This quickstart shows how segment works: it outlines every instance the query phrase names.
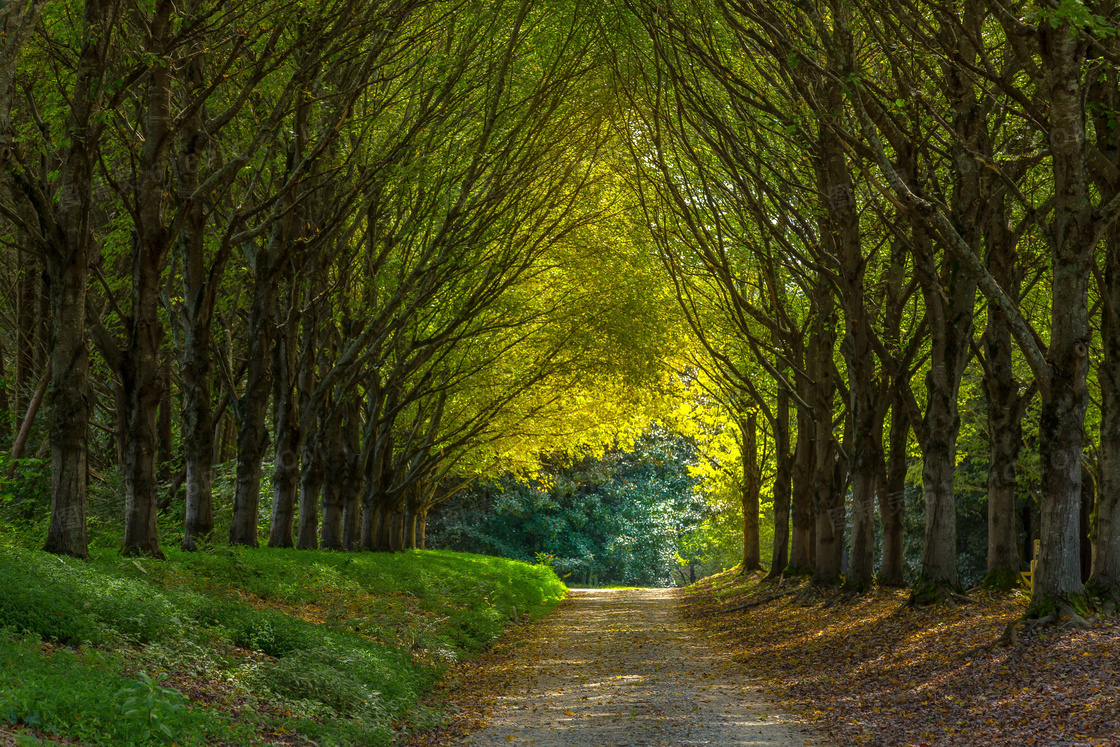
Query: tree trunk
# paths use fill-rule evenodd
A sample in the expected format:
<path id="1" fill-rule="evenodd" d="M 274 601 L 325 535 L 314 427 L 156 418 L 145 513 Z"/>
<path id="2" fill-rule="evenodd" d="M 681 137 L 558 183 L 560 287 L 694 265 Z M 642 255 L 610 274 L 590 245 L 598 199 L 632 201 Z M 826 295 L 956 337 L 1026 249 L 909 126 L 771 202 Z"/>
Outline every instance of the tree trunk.
<path id="1" fill-rule="evenodd" d="M 743 525 L 743 553 L 741 569 L 742 574 L 760 569 L 759 493 L 761 485 L 757 443 L 757 413 L 751 412 L 744 420 L 740 418 L 742 468 L 743 472 L 743 482 L 741 488 L 742 517 Z"/>
<path id="2" fill-rule="evenodd" d="M 790 450 L 789 393 L 779 385 L 777 396 L 775 422 L 776 426 L 775 441 L 777 467 L 773 487 L 774 515 L 774 540 L 769 577 L 779 577 L 788 566 L 789 550 L 791 482 L 793 456 Z"/>
<path id="3" fill-rule="evenodd" d="M 5 360 L 7 352 L 4 348 L 2 336 L 0 339 L 0 440 L 7 441 L 13 430 L 13 414 L 11 409 L 12 401 L 11 393 L 8 388 L 8 380 L 7 366 Z"/>
<path id="4" fill-rule="evenodd" d="M 197 541 L 211 541 L 214 525 L 212 488 L 216 432 L 211 402 L 212 394 L 211 354 L 213 313 L 217 290 L 229 249 L 222 246 L 208 272 L 205 247 L 206 218 L 203 199 L 189 201 L 200 184 L 200 171 L 207 145 L 201 107 L 197 107 L 181 121 L 177 144 L 175 189 L 183 220 L 176 247 L 181 261 L 183 302 L 179 314 L 181 335 L 180 370 L 182 400 L 181 439 L 183 445 L 186 492 L 185 522 L 182 549 L 189 551 L 197 549 Z M 205 44 L 200 35 L 191 45 L 180 76 L 186 100 L 194 100 L 205 84 Z M 197 0 L 189 5 L 188 15 L 194 16 L 198 6 Z"/>
<path id="5" fill-rule="evenodd" d="M 814 519 L 813 503 L 814 499 L 814 439 L 815 423 L 811 413 L 799 407 L 797 411 L 797 438 L 794 456 L 792 495 L 792 531 L 789 564 L 790 569 L 798 573 L 803 573 L 812 571 L 815 540 L 813 529 Z M 799 388 L 799 395 L 808 402 L 811 398 L 810 387 Z"/>
<path id="6" fill-rule="evenodd" d="M 808 374 L 816 381 L 814 408 L 814 501 L 815 533 L 814 582 L 821 584 L 835 583 L 840 578 L 846 516 L 842 487 L 844 467 L 839 456 L 832 424 L 832 407 L 835 390 L 835 381 L 831 360 L 833 345 L 830 333 L 820 330 L 815 335 L 813 367 Z"/>
<path id="7" fill-rule="evenodd" d="M 346 418 L 343 431 L 343 451 L 346 462 L 343 492 L 342 543 L 344 550 L 355 551 L 361 549 L 361 502 L 363 482 L 366 470 L 361 461 L 362 455 L 358 406 L 352 401 L 347 409 Z"/>
<path id="8" fill-rule="evenodd" d="M 406 549 L 406 520 L 407 516 L 403 505 L 393 512 L 393 537 L 392 548 L 394 552 Z"/>
<path id="9" fill-rule="evenodd" d="M 342 525 L 347 463 L 341 431 L 341 417 L 336 416 L 328 428 L 325 444 L 325 459 L 326 477 L 322 493 L 322 524 L 320 545 L 322 549 L 343 550 Z"/>
<path id="10" fill-rule="evenodd" d="M 389 548 L 386 542 L 388 535 L 387 524 L 389 519 L 388 513 L 383 504 L 376 502 L 371 526 L 372 540 L 369 549 L 380 552 L 387 551 Z"/>
<path id="11" fill-rule="evenodd" d="M 907 472 L 906 454 L 910 428 L 908 411 L 896 386 L 891 407 L 891 423 L 889 439 L 889 451 L 879 505 L 883 528 L 883 552 L 878 581 L 884 586 L 904 586 L 904 544 L 905 484 Z"/>
<path id="12" fill-rule="evenodd" d="M 1101 335 L 1102 357 L 1096 373 L 1100 392 L 1100 435 L 1096 508 L 1094 514 L 1091 583 L 1096 591 L 1109 595 L 1114 603 L 1120 603 L 1120 228 L 1113 226 L 1106 235 L 1103 247 L 1103 287 L 1098 288 L 1101 300 Z M 1115 168 L 1120 168 L 1120 146 L 1113 117 L 1120 106 L 1120 75 L 1114 65 L 1103 65 L 1097 75 L 1089 77 L 1088 98 L 1091 102 L 1098 149 Z M 1097 178 L 1097 187 L 1104 202 L 1114 198 L 1119 190 L 1105 179 Z M 1113 38 L 1099 43 L 1107 44 L 1113 55 L 1120 51 L 1120 40 Z"/>
<path id="13" fill-rule="evenodd" d="M 959 431 L 958 398 L 961 378 L 969 358 L 978 277 L 949 252 L 939 266 L 927 227 L 917 223 L 914 228 L 915 268 L 925 299 L 931 342 L 931 363 L 926 375 L 927 404 L 923 422 L 923 490 L 926 512 L 922 580 L 927 584 L 958 586 L 954 477 L 956 465 L 956 443 Z M 985 112 L 976 97 L 974 84 L 955 62 L 944 66 L 944 86 L 950 95 L 954 111 L 952 222 L 961 238 L 970 246 L 979 246 L 985 224 L 982 212 L 989 205 L 988 170 L 975 168 L 974 153 L 991 153 Z M 968 35 L 958 32 L 959 20 L 941 25 L 946 46 L 971 65 L 978 55 Z M 970 29 L 972 16 L 978 12 L 975 2 L 965 5 Z"/>
<path id="14" fill-rule="evenodd" d="M 393 545 L 394 537 L 393 531 L 394 513 L 391 506 L 383 505 L 381 511 L 381 518 L 380 522 L 381 534 L 378 543 L 378 550 L 384 552 L 392 552 L 394 549 Z"/>
<path id="15" fill-rule="evenodd" d="M 836 246 L 832 247 L 840 266 L 840 297 L 845 319 L 845 335 L 841 346 L 846 362 L 849 397 L 848 408 L 853 428 L 852 449 L 849 462 L 852 478 L 852 523 L 851 546 L 845 584 L 849 588 L 863 590 L 869 588 L 874 578 L 875 542 L 874 506 L 882 460 L 882 421 L 879 415 L 875 354 L 872 343 L 873 335 L 864 295 L 866 261 L 863 255 L 859 225 L 845 153 L 837 138 L 826 129 L 822 144 L 827 194 L 832 195 L 828 215 Z"/>
<path id="16" fill-rule="evenodd" d="M 159 311 L 163 270 L 169 246 L 169 236 L 164 224 L 165 200 L 170 188 L 168 170 L 170 149 L 171 99 L 172 78 L 169 46 L 173 33 L 172 13 L 174 5 L 170 0 L 157 0 L 147 25 L 148 51 L 156 61 L 149 68 L 145 101 L 144 134 L 137 179 L 137 208 L 133 233 L 134 251 L 132 286 L 132 309 L 128 321 L 127 342 L 120 360 L 119 372 L 125 406 L 126 438 L 124 451 L 125 521 L 124 554 L 161 557 L 156 520 L 158 504 L 157 453 L 159 446 L 157 417 L 164 390 L 160 359 L 164 336 Z"/>
<path id="17" fill-rule="evenodd" d="M 212 391 L 212 364 L 210 352 L 213 311 L 217 281 L 212 272 L 208 274 L 205 269 L 204 241 L 205 221 L 202 200 L 190 207 L 179 241 L 179 250 L 183 268 L 183 303 L 180 314 L 181 336 L 180 371 L 182 398 L 181 439 L 183 444 L 186 493 L 185 519 L 182 550 L 195 551 L 199 541 L 211 542 L 214 526 L 213 501 L 213 467 L 215 460 L 224 461 L 224 454 L 215 454 L 215 436 L 224 434 L 228 426 L 224 418 L 218 418 L 217 429 L 211 403 Z M 197 162 L 204 138 L 199 131 L 192 137 L 182 136 L 180 143 L 180 190 L 185 194 L 192 194 L 198 183 Z"/>
<path id="18" fill-rule="evenodd" d="M 307 550 L 318 549 L 318 534 L 319 528 L 318 505 L 320 495 L 325 477 L 324 457 L 320 431 L 314 429 L 306 437 L 303 444 L 301 460 L 299 528 L 297 542 L 297 548 Z"/>
<path id="19" fill-rule="evenodd" d="M 48 261 L 51 283 L 52 336 L 50 406 L 50 437 L 52 464 L 52 488 L 51 518 L 45 550 L 51 552 L 79 557 L 88 557 L 88 539 L 86 525 L 86 505 L 89 411 L 90 393 L 88 389 L 88 352 L 85 337 L 86 260 Z"/>
<path id="20" fill-rule="evenodd" d="M 1092 558 L 1091 519 L 1095 506 L 1095 493 L 1092 475 L 1083 468 L 1082 479 L 1082 492 L 1079 519 L 1079 562 L 1080 576 L 1083 583 L 1087 582 L 1091 576 Z"/>
<path id="21" fill-rule="evenodd" d="M 170 361 L 165 357 L 160 367 L 160 375 L 163 391 L 160 400 L 158 414 L 158 433 L 157 456 L 158 475 L 162 481 L 170 481 L 171 475 L 171 464 L 173 456 L 172 397 Z"/>
<path id="22" fill-rule="evenodd" d="M 839 298 L 845 322 L 845 335 L 841 348 L 847 364 L 849 397 L 848 412 L 852 433 L 852 466 L 855 470 L 852 557 L 846 584 L 860 589 L 870 584 L 874 572 L 873 519 L 874 483 L 866 479 L 873 462 L 872 430 L 875 357 L 871 347 L 872 333 L 864 301 L 864 281 L 865 263 L 862 251 L 860 223 L 845 146 L 838 137 L 837 121 L 844 104 L 844 92 L 836 81 L 822 80 L 820 93 L 828 108 L 818 114 L 818 144 L 816 168 L 819 190 L 826 197 L 819 226 L 824 252 L 837 264 Z M 818 496 L 816 581 L 830 583 L 839 578 L 844 541 L 845 514 L 844 495 L 834 495 L 836 460 L 821 452 L 823 437 L 831 438 L 832 424 L 831 395 L 826 406 L 823 400 L 815 405 L 819 457 L 816 469 L 821 470 L 818 492 L 827 486 L 828 494 Z M 852 55 L 851 40 L 843 14 L 834 19 L 836 53 L 845 61 Z M 814 351 L 818 358 L 814 380 L 832 368 L 832 347 Z"/>
<path id="23" fill-rule="evenodd" d="M 105 48 L 112 35 L 109 28 L 113 6 L 105 0 L 87 0 L 84 5 L 82 37 L 67 114 L 66 135 L 70 143 L 62 160 L 54 203 L 37 206 L 41 222 L 48 226 L 46 264 L 50 287 L 51 345 L 50 449 L 51 453 L 51 516 L 45 550 L 78 557 L 88 557 L 86 510 L 88 470 L 88 433 L 91 395 L 88 389 L 88 352 L 85 329 L 87 277 L 91 251 L 91 237 L 87 221 L 92 205 L 93 168 L 99 157 L 98 124 L 93 120 L 100 110 Z"/>
<path id="24" fill-rule="evenodd" d="M 1120 602 L 1120 231 L 1114 228 L 1111 232 L 1106 252 L 1101 330 L 1103 353 L 1097 372 L 1101 401 L 1101 416 L 1099 458 L 1099 485 L 1094 525 L 1092 529 L 1094 539 L 1091 582 L 1098 590 L 1111 596 L 1114 602 Z"/>
<path id="25" fill-rule="evenodd" d="M 377 541 L 379 528 L 378 521 L 380 514 L 378 507 L 374 468 L 374 461 L 371 455 L 365 467 L 366 472 L 362 494 L 361 529 L 361 545 L 364 550 L 373 551 L 378 550 Z"/>
<path id="26" fill-rule="evenodd" d="M 293 547 L 293 528 L 299 480 L 299 470 L 303 438 L 303 430 L 301 425 L 299 392 L 296 387 L 296 365 L 298 356 L 295 341 L 295 315 L 284 312 L 288 319 L 278 335 L 273 350 L 274 394 L 273 398 L 275 439 L 272 506 L 269 543 L 270 547 Z M 289 308 L 296 303 L 295 283 L 293 279 L 289 288 L 288 302 Z"/>
<path id="27" fill-rule="evenodd" d="M 274 271 L 266 256 L 267 250 L 263 250 L 257 256 L 253 298 L 248 327 L 249 359 L 245 389 L 238 401 L 238 438 L 237 473 L 232 522 L 229 539 L 230 544 L 256 547 L 258 543 L 258 512 L 263 456 L 270 440 L 266 424 L 269 397 L 272 386 L 272 349 L 274 330 L 273 320 L 277 294 Z"/>
<path id="28" fill-rule="evenodd" d="M 1022 442 L 1021 409 L 1018 385 L 1010 375 L 1011 344 L 1009 337 L 995 343 L 989 337 L 987 346 L 992 376 L 986 377 L 990 441 L 989 468 L 987 484 L 988 506 L 988 536 L 986 584 L 1003 589 L 1013 588 L 1018 583 L 1019 559 L 1017 544 L 1017 525 L 1015 508 L 1017 489 L 1017 463 Z M 1000 369 L 1005 364 L 1006 377 Z"/>
<path id="29" fill-rule="evenodd" d="M 993 308 L 988 315 L 988 320 L 982 342 L 987 360 L 984 383 L 990 441 L 988 482 L 988 537 L 986 585 L 1008 590 L 1018 585 L 1020 564 L 1017 543 L 1016 497 L 1017 491 L 1017 465 L 1022 443 L 1022 418 L 1026 402 L 1020 393 L 1020 386 L 1014 375 L 1011 331 L 1006 316 Z M 1003 210 L 994 210 L 989 222 L 987 242 L 989 248 L 988 267 L 993 276 L 1014 301 L 1018 303 L 1020 292 L 1020 273 L 1015 247 Z"/>
<path id="30" fill-rule="evenodd" d="M 875 403 L 868 401 L 861 405 L 870 411 L 858 427 L 849 465 L 853 497 L 851 545 L 848 570 L 845 576 L 845 587 L 861 591 L 869 589 L 875 577 L 875 528 L 874 515 L 884 457 L 882 447 L 882 422 L 875 415 Z"/>
<path id="31" fill-rule="evenodd" d="M 413 550 L 417 549 L 417 538 L 418 516 L 416 511 L 411 510 L 407 513 L 406 524 L 405 547 Z"/>
<path id="32" fill-rule="evenodd" d="M 1081 85 L 1081 70 L 1086 48 L 1084 38 L 1066 23 L 1053 27 L 1044 21 L 1039 27 L 1043 68 L 1046 72 L 1050 107 L 1050 143 L 1056 203 L 1050 227 L 1052 261 L 1050 345 L 1047 354 L 1050 376 L 1043 399 L 1039 425 L 1042 494 L 1040 550 L 1031 612 L 1044 615 L 1070 604 L 1078 606 L 1074 598 L 1085 593 L 1080 577 L 1078 524 L 1081 495 L 1081 467 L 1085 414 L 1088 401 L 1087 378 L 1089 348 L 1088 305 L 1088 280 L 1095 247 L 1089 239 L 1095 227 L 1083 155 L 1085 127 Z"/>
<path id="33" fill-rule="evenodd" d="M 50 379 L 49 371 L 44 371 L 39 385 L 27 406 L 25 414 L 12 448 L 7 473 L 9 480 L 13 476 L 18 462 L 22 457 L 35 420 L 46 392 Z"/>
<path id="34" fill-rule="evenodd" d="M 15 403 L 14 410 L 17 423 L 24 418 L 35 377 L 36 348 L 41 342 L 37 339 L 38 325 L 37 314 L 40 302 L 39 273 L 39 263 L 31 250 L 30 239 L 20 231 L 20 244 L 17 255 L 18 274 L 16 340 L 15 360 L 16 364 Z"/>

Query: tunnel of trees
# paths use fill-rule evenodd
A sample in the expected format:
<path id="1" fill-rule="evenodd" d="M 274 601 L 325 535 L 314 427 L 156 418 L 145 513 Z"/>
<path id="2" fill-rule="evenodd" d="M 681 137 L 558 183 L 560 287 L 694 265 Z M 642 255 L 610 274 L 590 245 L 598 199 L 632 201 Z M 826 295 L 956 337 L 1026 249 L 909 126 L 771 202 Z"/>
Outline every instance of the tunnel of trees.
<path id="1" fill-rule="evenodd" d="M 1011 587 L 1039 540 L 1033 614 L 1081 618 L 1091 597 L 1120 597 L 1120 38 L 1115 0 L 776 3 L 751 0 L 328 0 L 318 3 L 204 0 L 11 0 L 0 5 L 0 229 L 3 240 L 0 376 L 6 510 L 41 524 L 47 550 L 82 558 L 108 513 L 123 525 L 123 552 L 158 557 L 169 540 L 189 551 L 213 543 L 379 551 L 423 546 L 429 510 L 463 491 L 539 473 L 544 462 L 634 440 L 656 419 L 697 454 L 692 477 L 712 482 L 739 519 L 743 570 L 810 574 L 818 584 L 913 584 L 915 602 L 937 601 L 962 591 L 960 504 L 986 513 L 985 583 Z"/>

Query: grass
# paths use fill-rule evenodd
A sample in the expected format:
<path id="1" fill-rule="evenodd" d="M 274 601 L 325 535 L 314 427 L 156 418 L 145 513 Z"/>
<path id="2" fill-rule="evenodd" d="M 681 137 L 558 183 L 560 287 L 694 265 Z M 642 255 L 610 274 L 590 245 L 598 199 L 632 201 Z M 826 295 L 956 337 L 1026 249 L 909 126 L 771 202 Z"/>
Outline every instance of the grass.
<path id="1" fill-rule="evenodd" d="M 512 620 L 545 614 L 566 592 L 552 570 L 500 558 L 434 551 L 382 554 L 233 549 L 188 554 L 170 550 L 166 561 L 124 559 L 109 549 L 96 550 L 88 563 L 17 547 L 0 548 L 0 727 L 30 732 L 21 744 L 56 739 L 88 745 L 257 744 L 388 745 L 396 732 L 431 725 L 441 716 L 417 705 L 451 663 L 483 651 Z"/>

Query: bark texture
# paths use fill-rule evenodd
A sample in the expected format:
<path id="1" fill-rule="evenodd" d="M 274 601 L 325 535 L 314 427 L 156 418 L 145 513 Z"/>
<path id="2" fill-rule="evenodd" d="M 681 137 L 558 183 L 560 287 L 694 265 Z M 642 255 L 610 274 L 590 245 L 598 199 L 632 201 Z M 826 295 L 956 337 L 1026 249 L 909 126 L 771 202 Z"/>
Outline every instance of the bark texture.
<path id="1" fill-rule="evenodd" d="M 743 537 L 743 552 L 741 572 L 746 573 L 760 569 L 759 493 L 761 486 L 760 466 L 758 460 L 757 431 L 757 414 L 753 412 L 740 421 L 743 480 L 741 487 L 741 498 Z"/>
<path id="2" fill-rule="evenodd" d="M 91 250 L 92 179 L 99 152 L 98 128 L 94 121 L 102 102 L 101 87 L 113 5 L 105 0 L 87 0 L 84 6 L 81 41 L 66 123 L 66 136 L 70 144 L 63 157 L 53 200 L 28 186 L 41 222 L 47 225 L 46 267 L 50 285 L 51 340 L 50 437 L 51 461 L 51 516 L 45 550 L 80 557 L 88 556 L 86 513 L 88 466 L 88 435 L 91 395 L 88 382 L 89 362 L 85 328 L 87 279 Z"/>

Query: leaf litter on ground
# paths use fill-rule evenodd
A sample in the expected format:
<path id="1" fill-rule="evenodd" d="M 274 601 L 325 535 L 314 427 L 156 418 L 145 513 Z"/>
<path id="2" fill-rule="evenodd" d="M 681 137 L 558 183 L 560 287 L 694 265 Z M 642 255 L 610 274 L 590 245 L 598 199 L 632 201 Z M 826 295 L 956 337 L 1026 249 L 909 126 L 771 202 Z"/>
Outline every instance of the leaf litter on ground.
<path id="1" fill-rule="evenodd" d="M 1023 614 L 1028 600 L 1022 593 L 970 592 L 971 603 L 955 606 L 907 607 L 907 590 L 878 588 L 865 595 L 845 595 L 840 592 L 810 593 L 807 581 L 794 579 L 775 584 L 731 571 L 697 583 L 685 597 L 684 614 L 713 637 L 779 701 L 839 744 L 898 746 L 1053 745 L 1120 745 L 1120 619 L 1114 616 L 1098 621 L 1091 630 L 1037 629 L 1022 635 L 1014 646 L 993 646 L 1008 624 Z"/>

